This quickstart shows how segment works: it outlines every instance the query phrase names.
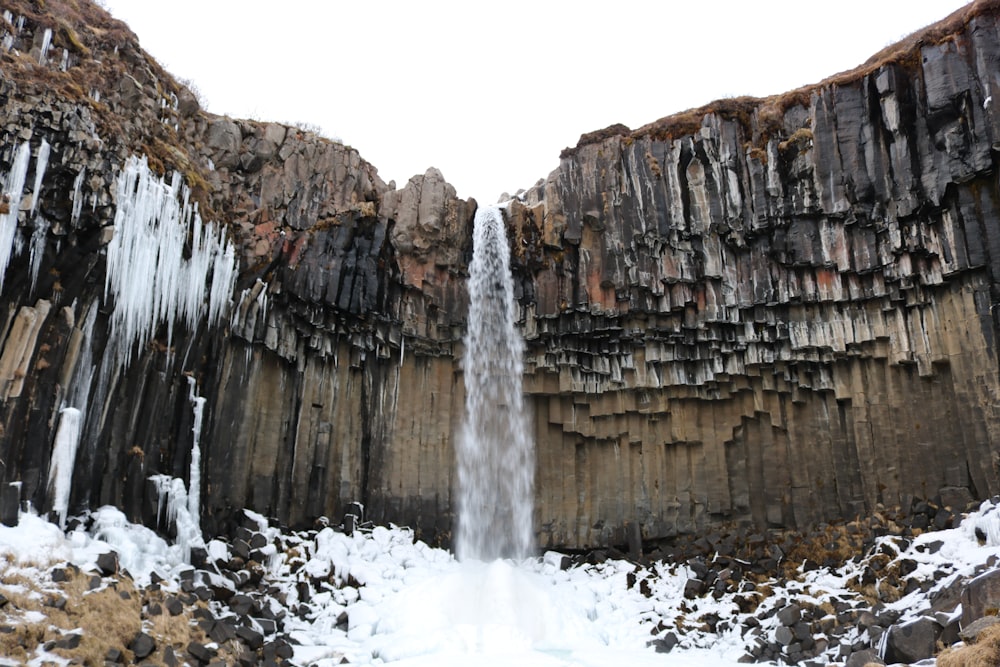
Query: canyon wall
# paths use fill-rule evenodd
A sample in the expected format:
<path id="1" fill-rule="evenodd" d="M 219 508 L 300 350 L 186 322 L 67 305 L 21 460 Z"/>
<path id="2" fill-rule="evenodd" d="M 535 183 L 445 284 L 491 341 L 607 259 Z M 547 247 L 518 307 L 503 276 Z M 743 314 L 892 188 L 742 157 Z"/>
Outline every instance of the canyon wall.
<path id="1" fill-rule="evenodd" d="M 1000 10 L 980 1 L 850 73 L 775 98 L 725 100 L 633 130 L 618 125 L 583 137 L 549 177 L 508 204 L 506 212 L 527 355 L 525 379 L 537 447 L 536 528 L 541 545 L 582 546 L 622 542 L 630 523 L 651 540 L 737 521 L 763 527 L 801 527 L 964 486 L 977 498 L 1000 492 L 997 346 L 1000 263 L 1000 186 L 994 164 L 1000 129 L 991 94 L 1000 84 Z M 128 28 L 86 2 L 29 3 L 0 0 L 0 169 L 5 195 L 0 218 L 12 252 L 0 289 L 3 345 L 0 351 L 0 479 L 42 512 L 53 508 L 52 459 L 59 460 L 64 408 L 82 410 L 68 512 L 111 503 L 151 525 L 158 523 L 152 474 L 191 478 L 195 394 L 206 398 L 200 433 L 202 525 L 210 533 L 227 530 L 240 507 L 249 507 L 294 526 L 340 516 L 350 501 L 361 500 L 371 520 L 413 525 L 426 540 L 449 542 L 453 515 L 453 441 L 464 407 L 463 348 L 474 201 L 462 201 L 434 168 L 396 190 L 351 148 L 291 126 L 213 116 L 143 52 Z M 137 298 L 108 290 L 109 244 L 124 227 L 119 179 L 130 155 L 144 155 L 166 192 L 193 203 L 235 248 L 236 284 L 222 319 L 155 320 L 140 343 L 112 325 Z M 24 150 L 29 151 L 23 183 L 12 177 Z M 182 261 L 198 255 L 191 230 Z M 170 189 L 174 171 L 187 187 Z"/>

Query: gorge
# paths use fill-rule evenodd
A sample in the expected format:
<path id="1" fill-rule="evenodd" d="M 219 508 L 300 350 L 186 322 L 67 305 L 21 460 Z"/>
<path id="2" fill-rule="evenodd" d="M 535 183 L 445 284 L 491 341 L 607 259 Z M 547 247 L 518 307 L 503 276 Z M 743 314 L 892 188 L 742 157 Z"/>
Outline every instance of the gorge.
<path id="1" fill-rule="evenodd" d="M 1000 61 L 1000 3 L 980 0 L 846 73 L 778 97 L 726 99 L 634 129 L 616 125 L 584 136 L 562 154 L 558 168 L 504 208 L 518 325 L 525 338 L 523 388 L 536 454 L 533 532 L 538 545 L 579 548 L 695 533 L 731 522 L 773 529 L 803 527 L 947 493 L 983 498 L 1000 492 L 997 341 L 1000 288 L 997 159 L 1000 125 L 993 101 Z M 428 542 L 451 544 L 456 505 L 455 441 L 465 414 L 469 277 L 476 201 L 460 199 L 434 168 L 395 190 L 353 149 L 291 126 L 211 115 L 142 49 L 128 28 L 88 1 L 0 2 L 0 122 L 2 346 L 0 350 L 0 514 L 26 503 L 61 516 L 112 503 L 134 521 L 157 525 L 158 495 L 153 476 L 199 481 L 202 528 L 209 534 L 229 532 L 245 507 L 293 527 L 340 515 L 356 500 L 374 522 L 410 525 Z M 157 211 L 134 224 L 125 223 L 129 211 Z M 126 247 L 157 253 L 144 257 L 119 254 Z M 154 225 L 168 217 L 184 227 Z"/>

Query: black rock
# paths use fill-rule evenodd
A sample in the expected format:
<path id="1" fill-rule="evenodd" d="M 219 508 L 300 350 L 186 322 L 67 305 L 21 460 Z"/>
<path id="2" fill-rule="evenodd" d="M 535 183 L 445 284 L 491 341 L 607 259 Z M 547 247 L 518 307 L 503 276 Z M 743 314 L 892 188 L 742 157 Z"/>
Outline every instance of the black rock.
<path id="1" fill-rule="evenodd" d="M 155 651 L 156 643 L 154 639 L 146 633 L 140 632 L 133 638 L 128 647 L 135 655 L 136 658 L 141 660 L 149 656 Z"/>
<path id="2" fill-rule="evenodd" d="M 21 484 L 11 483 L 0 488 L 0 522 L 4 525 L 12 527 L 17 526 L 20 503 Z"/>
<path id="3" fill-rule="evenodd" d="M 691 578 L 686 581 L 684 592 L 684 597 L 688 599 L 693 599 L 701 595 L 704 591 L 704 583 L 702 580 L 695 578 Z"/>
<path id="4" fill-rule="evenodd" d="M 268 542 L 266 537 L 262 534 L 258 532 L 253 534 L 249 542 L 250 549 L 258 550 L 266 546 Z"/>
<path id="5" fill-rule="evenodd" d="M 71 650 L 79 647 L 81 640 L 81 634 L 74 633 L 63 637 L 55 642 L 53 648 Z"/>
<path id="6" fill-rule="evenodd" d="M 230 622 L 220 620 L 215 622 L 208 633 L 209 637 L 214 641 L 221 644 L 234 638 L 237 636 L 236 629 Z"/>
<path id="7" fill-rule="evenodd" d="M 207 664 L 215 657 L 216 651 L 207 647 L 199 642 L 190 642 L 186 649 L 189 655 L 203 664 Z"/>
<path id="8" fill-rule="evenodd" d="M 51 572 L 51 577 L 52 581 L 57 583 L 64 582 L 68 581 L 68 574 L 66 568 L 54 568 Z"/>
<path id="9" fill-rule="evenodd" d="M 933 657 L 935 653 L 936 642 L 942 631 L 941 626 L 931 617 L 922 617 L 911 622 L 901 625 L 892 626 L 889 630 L 885 650 L 885 659 L 890 662 L 896 662 L 911 663 Z"/>
<path id="10" fill-rule="evenodd" d="M 183 611 L 184 605 L 177 597 L 168 597 L 164 604 L 171 616 L 175 616 L 180 615 Z"/>
<path id="11" fill-rule="evenodd" d="M 852 653 L 845 663 L 844 667 L 864 667 L 871 664 L 880 665 L 887 664 L 881 659 L 876 651 L 872 649 L 866 649 Z"/>
<path id="12" fill-rule="evenodd" d="M 96 564 L 99 571 L 105 576 L 110 576 L 116 574 L 119 569 L 119 559 L 117 553 L 113 551 L 100 554 L 97 558 Z"/>
<path id="13" fill-rule="evenodd" d="M 795 636 L 791 628 L 787 626 L 779 626 L 775 632 L 775 641 L 782 646 L 789 646 L 795 641 Z"/>
<path id="14" fill-rule="evenodd" d="M 125 656 L 123 652 L 115 647 L 110 647 L 105 655 L 105 662 L 108 662 L 116 664 L 122 664 L 125 660 Z"/>
<path id="15" fill-rule="evenodd" d="M 228 604 L 229 607 L 232 612 L 240 616 L 244 616 L 250 613 L 254 607 L 252 598 L 250 596 L 243 594 L 236 594 L 229 599 Z"/>
<path id="16" fill-rule="evenodd" d="M 235 633 L 252 651 L 256 651 L 262 648 L 264 639 L 262 634 L 246 626 L 239 626 L 235 628 Z"/>
<path id="17" fill-rule="evenodd" d="M 265 636 L 273 635 L 277 630 L 277 625 L 274 619 L 264 618 L 254 618 L 253 620 L 261 630 Z M 346 625 L 346 614 L 344 614 L 344 621 Z M 340 619 L 338 617 L 338 624 L 340 623 Z"/>
<path id="18" fill-rule="evenodd" d="M 801 620 L 802 614 L 801 607 L 795 604 L 791 604 L 778 611 L 777 616 L 780 623 L 785 626 L 793 626 Z"/>
<path id="19" fill-rule="evenodd" d="M 170 645 L 164 649 L 163 656 L 163 662 L 166 667 L 180 667 L 181 662 Z"/>
<path id="20" fill-rule="evenodd" d="M 244 562 L 249 560 L 251 550 L 248 542 L 238 538 L 232 542 L 231 548 L 233 555 L 242 559 Z"/>
<path id="21" fill-rule="evenodd" d="M 654 640 L 648 644 L 653 647 L 657 653 L 668 653 L 679 643 L 679 639 L 674 632 L 668 632 L 664 637 Z"/>

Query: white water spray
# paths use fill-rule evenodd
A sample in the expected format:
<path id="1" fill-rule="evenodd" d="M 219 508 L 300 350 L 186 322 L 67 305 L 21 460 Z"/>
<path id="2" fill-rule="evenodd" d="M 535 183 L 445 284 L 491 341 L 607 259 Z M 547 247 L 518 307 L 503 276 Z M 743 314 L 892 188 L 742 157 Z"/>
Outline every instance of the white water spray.
<path id="1" fill-rule="evenodd" d="M 534 451 L 524 410 L 522 388 L 523 362 L 523 341 L 515 326 L 515 306 L 509 262 L 509 251 L 502 212 L 497 206 L 477 210 L 474 225 L 474 251 L 470 269 L 469 287 L 470 303 L 468 331 L 465 338 L 464 375 L 466 390 L 466 420 L 457 443 L 459 511 L 456 551 L 459 558 L 485 560 L 503 557 L 524 558 L 533 550 L 532 513 L 533 509 Z"/>

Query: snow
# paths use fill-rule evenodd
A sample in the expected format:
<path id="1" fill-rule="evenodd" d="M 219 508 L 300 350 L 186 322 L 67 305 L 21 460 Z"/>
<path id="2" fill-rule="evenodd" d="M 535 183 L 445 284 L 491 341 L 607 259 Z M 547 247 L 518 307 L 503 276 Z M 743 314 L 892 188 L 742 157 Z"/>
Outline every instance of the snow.
<path id="1" fill-rule="evenodd" d="M 222 228 L 203 221 L 197 209 L 189 200 L 190 192 L 176 171 L 169 184 L 149 170 L 146 159 L 133 156 L 128 159 L 118 180 L 114 234 L 108 246 L 105 298 L 113 294 L 115 306 L 111 319 L 112 334 L 118 341 L 118 359 L 123 366 L 128 364 L 135 348 L 145 346 L 162 324 L 167 326 L 167 347 L 172 348 L 174 325 L 180 322 L 193 332 L 204 318 L 209 326 L 215 325 L 230 306 L 237 274 L 235 253 Z"/>
<path id="2" fill-rule="evenodd" d="M 307 609 L 305 615 L 287 614 L 284 629 L 294 640 L 295 664 L 331 667 L 345 658 L 353 664 L 390 664 L 402 667 L 465 665 L 548 667 L 603 667 L 610 664 L 692 666 L 735 665 L 753 636 L 743 637 L 739 614 L 730 595 L 685 599 L 682 592 L 690 573 L 686 567 L 655 564 L 646 569 L 624 560 L 561 569 L 562 555 L 554 552 L 520 561 L 458 561 L 449 553 L 415 540 L 411 530 L 381 526 L 347 535 L 329 528 L 307 533 L 281 533 L 260 514 L 244 512 L 268 538 L 265 579 L 287 609 Z M 146 527 L 129 523 L 118 509 L 106 506 L 91 514 L 89 531 L 74 530 L 68 534 L 30 512 L 22 513 L 17 528 L 0 526 L 0 568 L 26 567 L 33 563 L 70 561 L 91 572 L 98 555 L 112 548 L 140 586 L 149 582 L 153 570 L 168 579 L 161 585 L 176 591 L 180 572 L 187 568 L 187 552 L 197 539 L 181 530 L 188 504 L 181 479 L 157 478 L 170 520 L 177 524 L 178 537 L 172 545 Z M 904 545 L 901 537 L 882 537 L 875 544 L 915 562 L 919 573 L 940 579 L 931 591 L 916 591 L 888 606 L 901 611 L 900 623 L 907 623 L 928 607 L 933 595 L 956 576 L 971 578 L 1000 553 L 1000 502 L 987 501 L 954 529 L 927 533 Z M 857 599 L 846 583 L 866 566 L 864 557 L 835 570 L 817 569 L 777 590 L 755 611 L 764 635 L 772 633 L 779 620 L 769 611 L 792 602 L 818 603 L 832 598 Z M 707 613 L 736 621 L 728 631 L 681 634 L 681 642 L 670 654 L 658 654 L 646 646 L 659 622 L 669 627 L 682 614 L 692 621 Z M 228 559 L 226 543 L 214 540 L 203 545 L 214 559 Z M 648 597 L 628 580 L 646 581 Z M 228 583 L 200 574 L 220 586 Z"/>

